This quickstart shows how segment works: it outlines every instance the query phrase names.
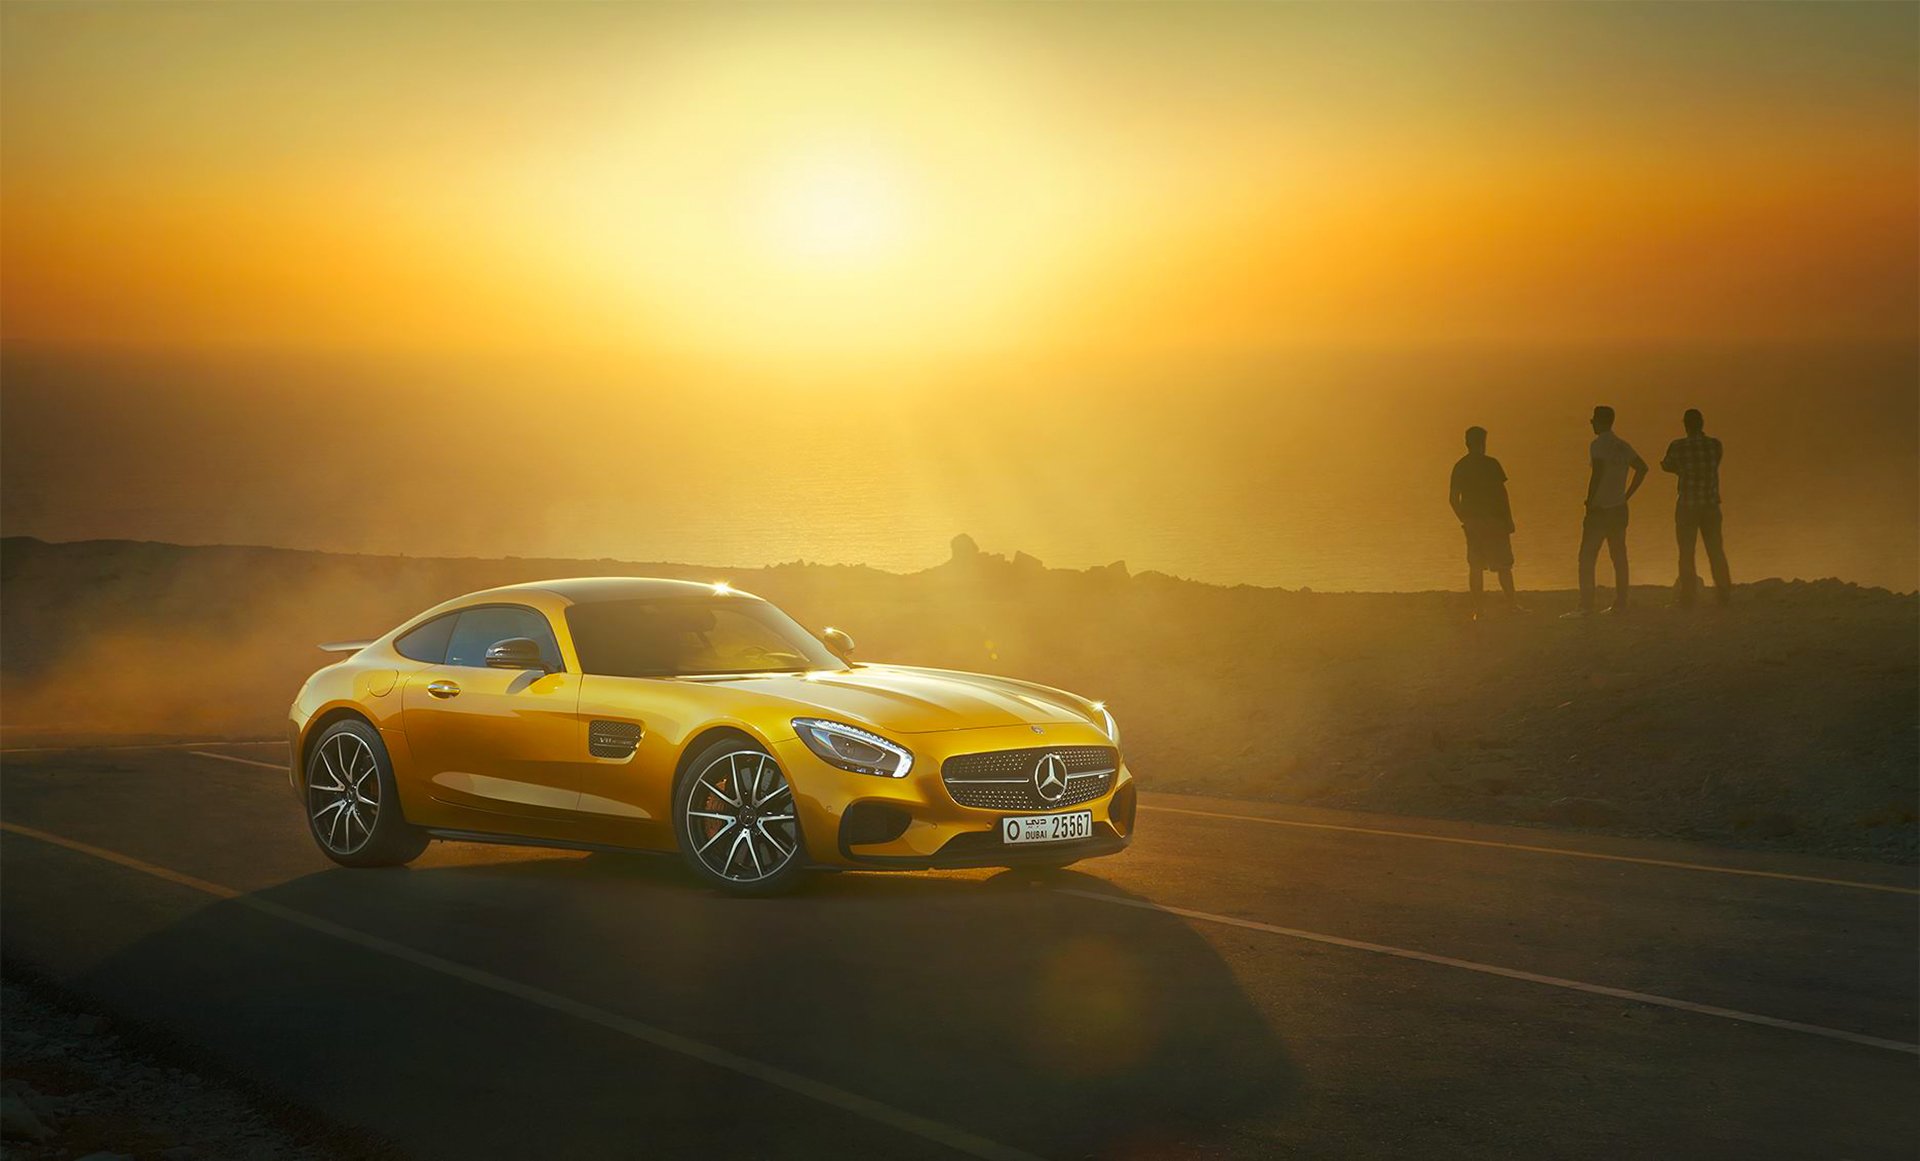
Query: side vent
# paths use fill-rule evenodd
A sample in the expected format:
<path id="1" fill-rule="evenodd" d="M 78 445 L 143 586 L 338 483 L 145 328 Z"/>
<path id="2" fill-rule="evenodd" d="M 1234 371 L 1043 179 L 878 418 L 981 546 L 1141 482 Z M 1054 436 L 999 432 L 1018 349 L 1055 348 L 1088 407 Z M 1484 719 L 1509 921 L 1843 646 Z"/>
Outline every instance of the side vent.
<path id="1" fill-rule="evenodd" d="M 643 734 L 642 727 L 636 723 L 605 720 L 592 720 L 589 725 L 588 745 L 590 754 L 598 758 L 625 759 L 633 755 Z"/>

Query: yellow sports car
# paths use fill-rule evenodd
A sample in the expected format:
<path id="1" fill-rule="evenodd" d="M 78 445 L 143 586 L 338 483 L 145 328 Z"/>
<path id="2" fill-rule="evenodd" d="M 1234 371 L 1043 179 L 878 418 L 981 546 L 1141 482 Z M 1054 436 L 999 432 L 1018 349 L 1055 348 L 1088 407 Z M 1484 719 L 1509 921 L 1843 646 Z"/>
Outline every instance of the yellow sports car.
<path id="1" fill-rule="evenodd" d="M 680 852 L 700 876 L 728 892 L 769 893 L 791 887 L 805 870 L 1060 865 L 1125 849 L 1135 822 L 1135 789 L 1119 750 L 1117 727 L 1103 705 L 1056 689 L 1001 677 L 851 661 L 853 641 L 837 629 L 811 634 L 770 602 L 722 585 L 610 576 L 523 584 L 469 594 L 428 610 L 379 639 L 322 646 L 353 655 L 312 675 L 291 707 L 292 785 L 321 851 L 344 866 L 394 865 L 414 859 L 431 839 Z"/>

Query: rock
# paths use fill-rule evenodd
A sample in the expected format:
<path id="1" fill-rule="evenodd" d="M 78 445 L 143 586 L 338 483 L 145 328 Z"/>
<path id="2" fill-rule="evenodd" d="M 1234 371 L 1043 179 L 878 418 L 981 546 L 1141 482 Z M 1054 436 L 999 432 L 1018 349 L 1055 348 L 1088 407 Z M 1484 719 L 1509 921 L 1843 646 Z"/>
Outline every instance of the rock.
<path id="1" fill-rule="evenodd" d="M 29 1085 L 19 1081 L 8 1080 L 0 1088 L 0 1094 L 17 1099 L 26 1105 L 29 1110 L 44 1121 L 52 1116 L 55 1111 L 53 1104 L 48 1098 Z"/>
<path id="2" fill-rule="evenodd" d="M 31 1141 L 46 1141 L 56 1134 L 44 1124 L 23 1099 L 14 1095 L 0 1096 L 0 1138 Z"/>
<path id="3" fill-rule="evenodd" d="M 60 1102 L 38 1090 L 31 1084 L 22 1084 L 17 1080 L 8 1080 L 5 1093 L 20 1100 L 40 1121 L 53 1121 L 55 1113 L 60 1113 Z"/>
<path id="4" fill-rule="evenodd" d="M 970 560 L 981 555 L 981 551 L 976 541 L 970 535 L 962 533 L 954 537 L 950 542 L 951 550 L 951 558 L 956 561 Z"/>
<path id="5" fill-rule="evenodd" d="M 159 1156 L 163 1161 L 192 1161 L 198 1154 L 192 1146 L 182 1145 L 168 1148 L 160 1151 Z"/>
<path id="6" fill-rule="evenodd" d="M 117 1153 L 106 1151 L 97 1151 L 77 1159 L 77 1161 L 136 1161 L 131 1155 Z"/>
<path id="7" fill-rule="evenodd" d="M 1787 837 L 1796 833 L 1798 829 L 1797 823 L 1793 816 L 1778 811 L 1763 813 L 1756 818 L 1753 825 L 1753 832 L 1760 837 L 1773 838 Z"/>
<path id="8" fill-rule="evenodd" d="M 1554 801 L 1541 810 L 1537 816 L 1539 821 L 1552 825 L 1587 827 L 1602 827 L 1612 825 L 1619 820 L 1620 812 L 1615 806 L 1603 800 L 1589 798 L 1565 797 Z"/>
<path id="9" fill-rule="evenodd" d="M 1023 551 L 1017 551 L 1013 560 L 1014 567 L 1028 571 L 1042 571 L 1046 567 L 1039 559 Z"/>
<path id="10" fill-rule="evenodd" d="M 84 1014 L 74 1018 L 73 1027 L 75 1032 L 85 1035 L 93 1035 L 105 1031 L 108 1025 L 106 1018 L 96 1015 L 88 1015 Z"/>

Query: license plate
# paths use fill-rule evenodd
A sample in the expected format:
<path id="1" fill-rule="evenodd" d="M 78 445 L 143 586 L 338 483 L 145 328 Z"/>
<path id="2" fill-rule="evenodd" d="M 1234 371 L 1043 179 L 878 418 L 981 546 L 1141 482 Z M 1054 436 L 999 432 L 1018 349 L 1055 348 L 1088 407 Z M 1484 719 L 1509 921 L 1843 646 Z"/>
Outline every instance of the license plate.
<path id="1" fill-rule="evenodd" d="M 1068 841 L 1091 837 L 1091 811 L 1077 811 L 1057 814 L 1008 817 L 1002 819 L 1000 826 L 1003 842 L 1008 845 Z"/>

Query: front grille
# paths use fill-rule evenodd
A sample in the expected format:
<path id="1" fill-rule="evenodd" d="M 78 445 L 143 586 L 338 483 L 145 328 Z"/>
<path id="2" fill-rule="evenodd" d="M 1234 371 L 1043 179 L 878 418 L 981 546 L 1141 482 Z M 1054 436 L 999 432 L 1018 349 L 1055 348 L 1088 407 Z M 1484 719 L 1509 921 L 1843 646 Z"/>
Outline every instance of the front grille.
<path id="1" fill-rule="evenodd" d="M 1107 747 L 1039 747 L 959 755 L 944 760 L 942 778 L 953 801 L 963 806 L 1005 811 L 1051 811 L 1098 799 L 1111 788 L 1118 764 L 1118 751 Z M 1058 799 L 1049 800 L 1040 794 L 1034 779 L 1036 767 L 1048 754 L 1060 757 L 1066 768 L 1066 790 Z"/>
<path id="2" fill-rule="evenodd" d="M 589 726 L 589 753 L 596 757 L 622 759 L 632 756 L 643 733 L 642 728 L 636 723 L 604 720 L 592 720 Z"/>

